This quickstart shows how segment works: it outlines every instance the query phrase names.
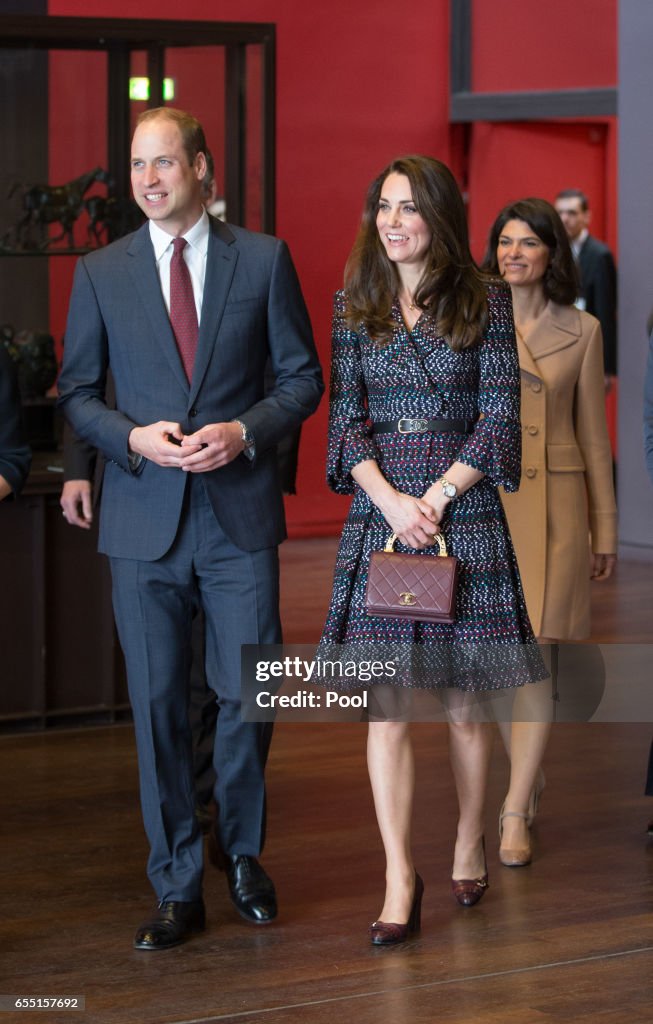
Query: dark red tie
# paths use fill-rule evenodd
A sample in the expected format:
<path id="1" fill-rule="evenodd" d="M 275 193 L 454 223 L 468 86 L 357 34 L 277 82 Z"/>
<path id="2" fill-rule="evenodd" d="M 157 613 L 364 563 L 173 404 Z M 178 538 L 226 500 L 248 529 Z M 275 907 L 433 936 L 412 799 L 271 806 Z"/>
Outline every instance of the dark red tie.
<path id="1" fill-rule="evenodd" d="M 189 381 L 191 381 L 198 340 L 198 323 L 191 279 L 188 267 L 182 254 L 188 242 L 182 237 L 178 237 L 173 240 L 173 253 L 170 266 L 170 319 L 184 368 Z"/>

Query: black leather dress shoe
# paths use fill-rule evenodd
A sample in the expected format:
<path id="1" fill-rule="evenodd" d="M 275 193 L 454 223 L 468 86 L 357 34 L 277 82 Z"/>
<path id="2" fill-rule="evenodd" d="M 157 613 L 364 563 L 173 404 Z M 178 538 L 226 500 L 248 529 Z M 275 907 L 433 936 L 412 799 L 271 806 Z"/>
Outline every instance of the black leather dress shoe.
<path id="1" fill-rule="evenodd" d="M 259 925 L 268 924 L 277 916 L 277 905 L 274 884 L 255 857 L 247 855 L 226 856 L 226 872 L 231 900 L 240 915 L 249 922 Z"/>
<path id="2" fill-rule="evenodd" d="M 159 904 L 153 917 L 138 928 L 134 940 L 135 949 L 150 951 L 168 949 L 183 942 L 192 933 L 205 930 L 205 908 L 202 900 L 188 902 L 176 901 L 163 901 Z"/>

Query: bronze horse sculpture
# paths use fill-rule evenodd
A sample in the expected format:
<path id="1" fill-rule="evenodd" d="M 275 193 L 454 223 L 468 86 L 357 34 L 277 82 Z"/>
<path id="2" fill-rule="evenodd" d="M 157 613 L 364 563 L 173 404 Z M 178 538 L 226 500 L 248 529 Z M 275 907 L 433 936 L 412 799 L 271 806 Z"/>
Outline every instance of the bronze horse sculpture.
<path id="1" fill-rule="evenodd" d="M 75 246 L 73 230 L 75 222 L 84 208 L 83 204 L 84 196 L 94 182 L 110 183 L 109 173 L 100 167 L 96 168 L 61 186 L 34 185 L 26 189 L 22 196 L 23 216 L 15 226 L 15 239 L 17 247 L 29 243 L 31 230 L 35 225 L 41 229 L 41 240 L 44 232 L 50 224 L 61 224 L 62 233 L 54 237 L 46 237 L 38 248 L 45 249 L 64 238 L 68 239 L 68 247 L 72 250 Z M 11 196 L 19 186 L 14 186 L 10 193 Z"/>
<path id="2" fill-rule="evenodd" d="M 116 196 L 105 196 L 93 194 L 83 200 L 83 206 L 88 216 L 87 243 L 90 247 L 99 247 L 124 235 L 138 228 L 143 220 L 143 216 L 137 205 L 128 198 Z"/>

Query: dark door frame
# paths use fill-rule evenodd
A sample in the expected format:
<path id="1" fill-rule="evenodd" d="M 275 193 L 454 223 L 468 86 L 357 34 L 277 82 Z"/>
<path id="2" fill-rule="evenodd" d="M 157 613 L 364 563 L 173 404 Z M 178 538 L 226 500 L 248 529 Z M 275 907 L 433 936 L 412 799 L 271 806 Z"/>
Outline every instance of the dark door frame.
<path id="1" fill-rule="evenodd" d="M 472 91 L 472 0 L 450 0 L 450 122 L 461 124 L 477 121 L 534 121 L 549 118 L 572 118 L 594 116 L 604 117 L 617 115 L 618 90 L 611 87 L 556 90 L 539 90 L 516 92 L 476 93 Z"/>

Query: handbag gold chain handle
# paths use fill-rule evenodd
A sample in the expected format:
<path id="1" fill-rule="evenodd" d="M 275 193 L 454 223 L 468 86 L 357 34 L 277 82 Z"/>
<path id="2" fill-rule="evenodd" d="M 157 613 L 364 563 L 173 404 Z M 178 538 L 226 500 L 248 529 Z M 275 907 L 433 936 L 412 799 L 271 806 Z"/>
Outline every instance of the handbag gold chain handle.
<path id="1" fill-rule="evenodd" d="M 447 552 L 445 540 L 442 534 L 440 532 L 434 536 L 439 548 L 439 556 L 447 557 Z M 387 553 L 393 552 L 397 538 L 397 534 L 393 533 L 389 538 L 383 550 Z"/>

